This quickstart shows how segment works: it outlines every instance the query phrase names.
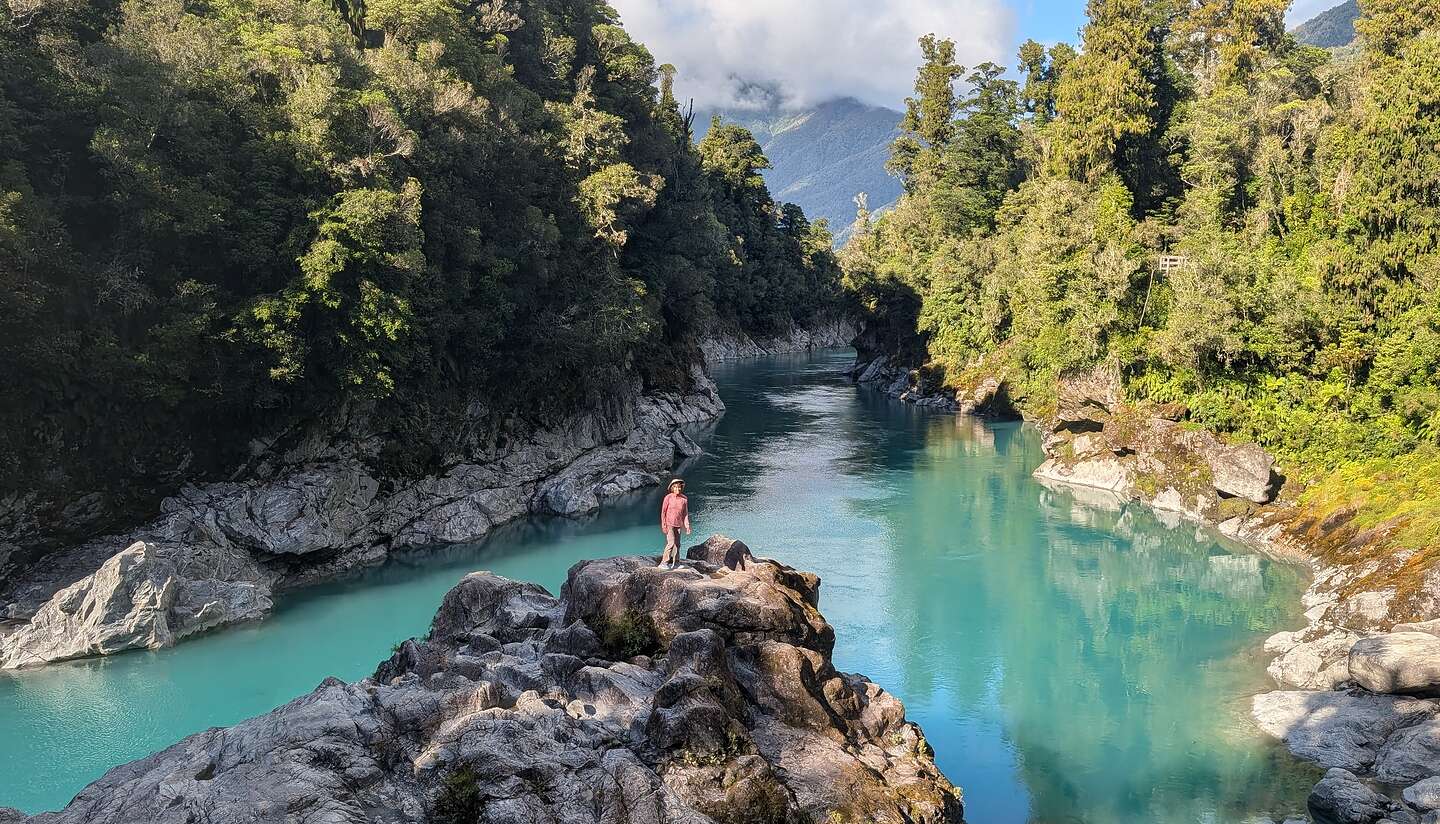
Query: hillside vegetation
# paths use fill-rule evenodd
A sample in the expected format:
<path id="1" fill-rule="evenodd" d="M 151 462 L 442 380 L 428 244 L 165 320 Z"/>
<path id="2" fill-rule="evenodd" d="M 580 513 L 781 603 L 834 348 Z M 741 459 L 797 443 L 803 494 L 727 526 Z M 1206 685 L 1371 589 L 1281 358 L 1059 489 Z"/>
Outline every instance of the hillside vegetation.
<path id="1" fill-rule="evenodd" d="M 1302 44 L 1326 48 L 1337 48 L 1350 45 L 1355 40 L 1355 21 L 1361 15 L 1358 0 L 1348 0 L 1343 3 L 1327 10 L 1299 26 L 1292 33 L 1295 39 Z"/>
<path id="2" fill-rule="evenodd" d="M 1117 371 L 1134 399 L 1183 406 L 1191 422 L 1277 451 L 1294 475 L 1313 478 L 1360 460 L 1379 490 L 1424 492 L 1417 506 L 1440 510 L 1440 482 L 1433 459 L 1401 459 L 1440 440 L 1440 3 L 1367 0 L 1356 23 L 1363 46 L 1344 58 L 1298 43 L 1283 30 L 1284 0 L 1242 4 L 1145 0 L 1091 0 L 1082 49 L 1024 44 L 1019 83 L 991 64 L 968 71 L 955 64 L 953 44 L 931 36 L 892 162 L 907 191 L 897 208 L 874 222 L 864 218 L 842 256 L 848 285 L 864 299 L 871 347 L 927 369 L 939 381 L 962 387 L 980 373 L 1004 372 L 1020 405 L 1036 413 L 1049 410 L 1060 375 L 1104 363 Z M 1361 520 L 1386 521 L 1397 534 L 1434 519 L 1377 499 Z M 1368 504 L 1346 499 L 1350 511 Z"/>
<path id="3" fill-rule="evenodd" d="M 737 127 L 717 130 L 697 147 L 669 89 L 674 73 L 627 36 L 609 6 L 596 0 L 201 0 L 11 0 L 0 9 L 0 424 L 0 526 L 33 503 L 99 492 L 66 518 L 76 524 L 188 478 L 225 471 L 247 456 L 251 439 L 338 409 L 366 408 L 389 430 L 386 473 L 422 472 L 446 455 L 445 423 L 479 407 L 485 427 L 514 415 L 543 419 L 642 378 L 652 389 L 683 386 L 700 337 L 718 325 L 768 335 L 834 310 L 840 292 L 830 236 L 796 209 L 773 202 L 758 173 L 767 165 L 757 142 Z"/>

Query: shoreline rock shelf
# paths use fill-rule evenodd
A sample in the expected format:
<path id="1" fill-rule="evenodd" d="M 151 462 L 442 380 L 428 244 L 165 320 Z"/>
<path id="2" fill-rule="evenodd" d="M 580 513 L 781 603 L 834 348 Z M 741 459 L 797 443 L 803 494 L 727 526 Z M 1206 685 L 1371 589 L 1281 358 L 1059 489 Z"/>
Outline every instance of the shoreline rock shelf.
<path id="1" fill-rule="evenodd" d="M 862 676 L 836 672 L 830 659 L 835 633 L 818 611 L 819 578 L 752 555 L 741 543 L 717 535 L 691 552 L 678 571 L 657 570 L 651 557 L 585 561 L 572 568 L 558 599 L 540 587 L 481 573 L 470 574 L 444 598 L 426 640 L 408 640 L 368 679 L 350 685 L 330 678 L 311 694 L 242 724 L 196 734 L 146 759 L 116 768 L 81 792 L 63 811 L 28 817 L 0 810 L 0 820 L 33 824 L 314 821 L 455 822 L 604 822 L 608 824 L 704 824 L 708 822 L 934 824 L 963 820 L 961 793 L 939 772 L 920 728 L 905 720 L 902 702 Z"/>
<path id="2" fill-rule="evenodd" d="M 138 649 L 166 647 L 194 634 L 265 617 L 281 591 L 344 576 L 355 570 L 383 563 L 392 551 L 476 541 L 500 524 L 534 513 L 576 517 L 597 509 L 604 499 L 661 482 L 660 474 L 702 451 L 686 429 L 716 419 L 725 410 L 712 381 L 697 366 L 692 393 L 640 393 L 638 385 L 622 396 L 553 427 L 518 431 L 460 457 L 444 472 L 388 487 L 371 474 L 364 457 L 379 441 L 350 435 L 273 459 L 279 467 L 263 479 L 190 486 L 164 502 L 160 518 L 130 533 L 104 537 L 44 556 L 0 585 L 0 670 Z"/>

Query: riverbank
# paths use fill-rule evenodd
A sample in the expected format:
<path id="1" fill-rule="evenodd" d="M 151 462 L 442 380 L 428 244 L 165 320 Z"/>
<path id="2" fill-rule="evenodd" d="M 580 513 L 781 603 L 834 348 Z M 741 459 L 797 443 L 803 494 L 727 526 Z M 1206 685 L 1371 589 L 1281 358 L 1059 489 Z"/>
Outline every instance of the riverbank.
<path id="1" fill-rule="evenodd" d="M 854 353 L 831 351 L 722 364 L 711 372 L 728 409 L 702 440 L 707 453 L 685 467 L 697 530 L 744 535 L 771 556 L 825 578 L 821 608 L 838 635 L 835 667 L 865 674 L 905 701 L 908 717 L 922 726 L 944 774 L 967 790 L 967 818 L 999 824 L 1066 818 L 1132 824 L 1233 821 L 1303 812 L 1305 796 L 1320 775 L 1278 747 L 1242 731 L 1241 700 L 1264 684 L 1264 670 L 1247 651 L 1293 623 L 1303 583 L 1298 569 L 1239 551 L 1228 542 L 1134 506 L 1101 511 L 1036 484 L 1029 474 L 1044 458 L 1036 428 L 926 414 L 854 387 L 842 376 Z M 172 648 L 71 662 L 0 675 L 0 777 L 0 802 L 33 814 L 63 808 L 79 790 L 117 765 L 142 759 L 194 733 L 256 717 L 310 692 L 327 675 L 358 682 L 403 638 L 424 636 L 437 604 L 462 576 L 481 569 L 560 592 L 570 566 L 591 559 L 659 550 L 652 490 L 621 496 L 583 519 L 526 518 L 492 532 L 480 543 L 402 553 L 383 566 L 283 595 L 265 621 L 188 639 Z"/>
<path id="2" fill-rule="evenodd" d="M 247 722 L 194 735 L 144 760 L 112 770 L 59 812 L 28 817 L 0 809 L 0 821 L 58 824 L 98 821 L 143 824 L 172 820 L 178 798 L 186 812 L 215 822 L 288 821 L 298 817 L 348 815 L 383 808 L 394 822 L 601 820 L 627 824 L 714 821 L 809 821 L 941 824 L 963 820 L 961 794 L 937 769 L 923 734 L 897 698 L 864 677 L 838 672 L 830 661 L 836 633 L 819 612 L 819 578 L 752 555 L 744 544 L 717 536 L 691 550 L 678 571 L 657 570 L 652 557 L 588 560 L 572 567 L 558 599 L 542 588 L 480 572 L 469 575 L 445 597 L 424 640 L 407 640 L 367 679 L 351 684 L 329 678 L 311 694 Z"/>
<path id="3" fill-rule="evenodd" d="M 1275 458 L 1253 444 L 1228 444 L 1202 429 L 1186 425 L 1184 408 L 1128 403 L 1115 376 L 1098 370 L 1062 381 L 1053 412 L 1029 419 L 1043 431 L 1046 460 L 1033 473 L 1040 482 L 1096 489 L 1213 527 L 1271 556 L 1308 564 L 1313 578 L 1303 598 L 1306 626 L 1268 638 L 1264 651 L 1274 656 L 1267 670 L 1280 689 L 1255 697 L 1252 714 L 1259 727 L 1298 755 L 1335 771 L 1317 786 L 1310 799 L 1311 812 L 1320 820 L 1348 824 L 1440 818 L 1440 794 L 1427 789 L 1440 772 L 1440 703 L 1415 697 L 1440 695 L 1440 567 L 1433 562 L 1434 548 L 1397 546 L 1392 541 L 1406 521 L 1365 516 L 1364 503 L 1323 503 L 1295 489 L 1277 468 Z M 898 399 L 918 405 L 978 414 L 1011 412 L 1002 376 L 980 376 L 971 391 L 928 384 L 924 373 L 878 358 L 854 367 L 851 377 Z"/>
<path id="4" fill-rule="evenodd" d="M 353 422 L 338 422 L 328 437 L 311 436 L 287 450 L 256 457 L 256 479 L 188 486 L 162 503 L 160 517 L 129 532 L 101 537 L 45 555 L 0 582 L 0 670 L 133 650 L 163 648 L 200 633 L 265 618 L 281 592 L 345 576 L 382 563 L 395 551 L 477 541 L 499 525 L 535 513 L 575 517 L 594 511 L 607 498 L 663 482 L 660 475 L 702 451 L 685 430 L 720 417 L 725 407 L 703 367 L 692 368 L 690 393 L 644 393 L 634 384 L 588 411 L 549 427 L 515 426 L 489 443 L 478 443 L 439 473 L 397 483 L 375 477 L 370 459 L 383 445 L 357 431 Z M 717 334 L 701 345 L 709 362 L 843 345 L 854 337 L 853 323 L 834 320 L 758 342 L 742 334 Z"/>

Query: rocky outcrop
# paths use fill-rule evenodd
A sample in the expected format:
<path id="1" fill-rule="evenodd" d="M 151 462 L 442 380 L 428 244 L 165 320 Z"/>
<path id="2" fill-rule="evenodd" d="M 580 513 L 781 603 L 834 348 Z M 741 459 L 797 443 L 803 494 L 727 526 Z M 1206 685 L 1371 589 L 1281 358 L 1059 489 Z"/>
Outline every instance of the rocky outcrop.
<path id="1" fill-rule="evenodd" d="M 700 347 L 707 364 L 766 356 L 848 346 L 855 340 L 859 331 L 855 321 L 843 318 L 835 318 L 804 327 L 794 326 L 788 334 L 769 338 L 753 338 L 741 331 L 717 332 L 701 342 Z"/>
<path id="2" fill-rule="evenodd" d="M 527 429 L 518 425 L 493 440 L 478 443 L 441 473 L 399 483 L 381 483 L 365 459 L 375 440 L 360 436 L 276 457 L 261 479 L 190 486 L 163 503 L 161 518 L 128 534 L 109 536 L 47 556 L 0 588 L 0 668 L 13 668 L 130 649 L 163 647 L 196 633 L 265 616 L 281 590 L 340 576 L 384 561 L 393 550 L 478 540 L 497 525 L 530 514 L 580 515 L 594 510 L 605 498 L 661 482 L 660 474 L 699 452 L 686 427 L 719 417 L 724 408 L 711 381 L 697 369 L 691 394 L 641 394 L 636 387 L 556 426 Z"/>
<path id="3" fill-rule="evenodd" d="M 1041 423 L 1047 434 L 1044 443 L 1047 459 L 1035 472 L 1036 477 L 1046 481 L 1104 489 L 1163 511 L 1174 512 L 1196 520 L 1218 523 L 1274 499 L 1280 482 L 1274 471 L 1275 459 L 1253 444 L 1227 444 L 1208 431 L 1186 427 L 1158 408 L 1128 404 L 1123 399 L 1118 376 L 1101 368 L 1064 379 L 1058 390 L 1058 403 L 1054 415 Z"/>
<path id="4" fill-rule="evenodd" d="M 1392 803 L 1390 799 L 1367 786 L 1353 774 L 1343 769 L 1336 768 L 1328 770 L 1325 776 L 1316 786 L 1307 801 L 1309 810 L 1319 824 L 1374 824 L 1390 816 Z"/>
<path id="5" fill-rule="evenodd" d="M 888 356 L 879 356 L 858 362 L 850 371 L 850 378 L 858 384 L 870 387 L 903 402 L 918 406 L 980 417 L 1013 419 L 1019 416 L 1011 402 L 1006 384 L 1002 376 L 988 372 L 981 363 L 958 387 L 943 385 L 924 370 L 907 366 Z"/>
<path id="6" fill-rule="evenodd" d="M 408 640 L 368 679 L 349 685 L 330 678 L 311 694 L 237 726 L 202 732 L 146 759 L 116 768 L 81 792 L 65 810 L 24 819 L 29 824 L 343 821 L 528 824 L 534 821 L 618 824 L 719 824 L 723 822 L 930 824 L 962 821 L 961 795 L 938 770 L 919 727 L 906 721 L 901 701 L 861 676 L 836 672 L 829 658 L 834 633 L 817 610 L 819 579 L 768 560 L 754 560 L 742 571 L 690 560 L 674 571 L 659 570 L 651 557 L 586 561 L 573 568 L 558 600 L 539 587 L 475 572 L 445 597 L 426 640 Z M 715 538 L 706 553 L 727 551 L 727 539 Z"/>

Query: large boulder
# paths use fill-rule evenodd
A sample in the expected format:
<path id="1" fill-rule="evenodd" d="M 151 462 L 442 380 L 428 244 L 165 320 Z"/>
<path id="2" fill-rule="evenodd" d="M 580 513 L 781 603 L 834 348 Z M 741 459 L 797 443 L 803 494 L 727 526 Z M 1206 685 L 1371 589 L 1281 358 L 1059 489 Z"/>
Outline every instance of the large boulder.
<path id="1" fill-rule="evenodd" d="M 1440 637 L 1421 632 L 1399 632 L 1361 639 L 1352 646 L 1348 658 L 1348 667 L 1351 677 L 1359 684 L 1372 692 L 1392 694 L 1433 694 L 1440 691 Z"/>
<path id="2" fill-rule="evenodd" d="M 1304 690 L 1324 690 L 1335 689 L 1350 680 L 1349 660 L 1350 650 L 1360 636 L 1346 631 L 1337 631 L 1290 643 L 1268 666 L 1268 672 L 1280 686 Z"/>
<path id="3" fill-rule="evenodd" d="M 188 549 L 137 542 L 111 557 L 96 572 L 59 591 L 18 630 L 0 639 L 0 670 L 136 649 L 154 649 L 169 646 L 182 638 L 222 626 L 264 617 L 272 607 L 270 581 L 245 554 L 218 550 L 198 554 Z"/>
<path id="4" fill-rule="evenodd" d="M 1330 769 L 1323 779 L 1316 785 L 1307 801 L 1308 809 L 1318 824 L 1374 824 L 1386 818 L 1391 808 L 1390 799 L 1367 786 L 1353 774 L 1343 769 Z"/>
<path id="5" fill-rule="evenodd" d="M 1403 800 L 1412 807 L 1423 812 L 1440 809 L 1440 777 L 1431 777 L 1418 782 L 1405 789 L 1402 794 Z"/>
<path id="6" fill-rule="evenodd" d="M 701 544 L 691 547 L 687 552 L 687 559 L 733 570 L 745 569 L 748 565 L 756 561 L 746 543 L 721 535 L 714 535 Z"/>
<path id="7" fill-rule="evenodd" d="M 1233 497 L 1242 498 L 1257 504 L 1267 503 L 1274 499 L 1273 481 L 1275 458 L 1255 444 L 1232 445 L 1216 442 L 1202 449 L 1201 454 L 1211 471 L 1213 485 L 1218 492 Z"/>
<path id="8" fill-rule="evenodd" d="M 1424 722 L 1403 727 L 1390 736 L 1378 753 L 1375 765 L 1375 774 L 1378 779 L 1390 784 L 1401 785 L 1440 775 L 1440 718 L 1432 717 Z"/>
<path id="9" fill-rule="evenodd" d="M 81 792 L 64 810 L 28 819 L 29 824 L 183 824 L 278 824 L 292 822 L 561 822 L 565 824 L 714 824 L 721 822 L 865 821 L 880 824 L 939 824 L 963 820 L 960 793 L 940 774 L 919 728 L 906 720 L 900 701 L 863 677 L 836 672 L 829 658 L 830 627 L 813 607 L 819 579 L 762 559 L 739 571 L 696 561 L 675 572 L 657 571 L 649 558 L 590 561 L 573 568 L 558 600 L 538 587 L 479 572 L 468 576 L 444 598 L 426 640 L 408 640 L 366 680 L 350 685 L 328 678 L 315 692 L 263 716 L 194 735 L 148 758 L 116 768 Z"/>

